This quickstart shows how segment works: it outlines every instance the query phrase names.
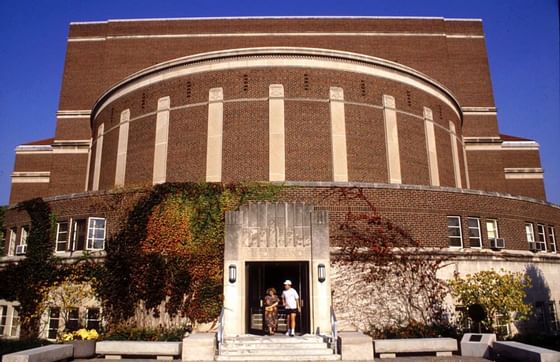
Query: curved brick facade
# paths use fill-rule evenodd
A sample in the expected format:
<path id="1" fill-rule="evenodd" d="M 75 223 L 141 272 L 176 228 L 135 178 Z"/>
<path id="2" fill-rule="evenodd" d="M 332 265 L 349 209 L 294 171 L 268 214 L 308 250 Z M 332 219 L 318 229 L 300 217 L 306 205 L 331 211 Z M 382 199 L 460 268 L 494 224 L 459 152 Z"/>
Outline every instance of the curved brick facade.
<path id="1" fill-rule="evenodd" d="M 433 124 L 433 140 L 440 186 L 457 187 L 451 146 L 452 138 L 456 144 L 460 184 L 467 184 L 461 137 L 462 122 L 456 108 L 427 92 L 398 81 L 355 72 L 289 67 L 261 67 L 219 71 L 211 71 L 154 82 L 121 96 L 114 96 L 98 105 L 101 109 L 92 120 L 94 131 L 103 125 L 103 133 L 95 132 L 89 171 L 89 189 L 93 189 L 94 177 L 99 177 L 97 189 L 114 189 L 121 117 L 123 110 L 129 112 L 128 133 L 124 186 L 151 184 L 153 179 L 158 100 L 168 96 L 170 101 L 165 181 L 205 181 L 208 141 L 209 89 L 221 88 L 223 92 L 223 113 L 221 181 L 269 181 L 270 153 L 279 152 L 269 142 L 271 138 L 271 118 L 275 113 L 283 112 L 284 134 L 285 179 L 277 181 L 334 181 L 333 169 L 334 157 L 330 88 L 337 87 L 343 90 L 343 119 L 345 134 L 347 181 L 389 183 L 388 135 L 385 129 L 384 94 L 394 97 L 402 182 L 408 184 L 430 185 L 429 151 L 426 130 L 426 123 Z M 270 85 L 283 85 L 283 107 L 279 110 L 271 109 Z M 103 138 L 100 163 L 96 163 L 99 136 Z M 433 121 L 425 118 L 425 108 L 432 110 Z M 130 81 L 139 82 L 144 78 L 138 77 Z M 417 82 L 424 85 L 425 81 L 418 77 Z M 450 124 L 458 131 L 452 134 Z"/>

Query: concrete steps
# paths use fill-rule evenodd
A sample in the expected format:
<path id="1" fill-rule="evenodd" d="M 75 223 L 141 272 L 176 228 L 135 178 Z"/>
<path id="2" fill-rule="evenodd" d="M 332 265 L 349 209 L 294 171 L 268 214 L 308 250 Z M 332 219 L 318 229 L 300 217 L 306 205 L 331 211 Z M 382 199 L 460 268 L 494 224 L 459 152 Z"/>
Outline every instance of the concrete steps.
<path id="1" fill-rule="evenodd" d="M 217 358 L 218 361 L 333 361 L 340 360 L 340 355 L 334 355 L 332 349 L 325 343 L 321 337 L 313 335 L 307 335 L 292 337 L 282 335 L 270 336 L 262 336 L 244 335 L 233 338 L 227 338 L 221 347 L 219 356 Z"/>

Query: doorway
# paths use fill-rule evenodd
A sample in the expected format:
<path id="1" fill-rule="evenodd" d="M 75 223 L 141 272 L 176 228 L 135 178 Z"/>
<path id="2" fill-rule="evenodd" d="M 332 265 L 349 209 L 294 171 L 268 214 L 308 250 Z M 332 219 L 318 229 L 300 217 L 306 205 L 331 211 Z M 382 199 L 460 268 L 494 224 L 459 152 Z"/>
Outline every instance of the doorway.
<path id="1" fill-rule="evenodd" d="M 309 303 L 310 299 L 309 280 L 309 262 L 246 262 L 247 290 L 247 322 L 247 333 L 260 335 L 264 334 L 264 318 L 262 304 L 263 298 L 267 289 L 271 287 L 275 288 L 280 299 L 283 289 L 283 282 L 287 279 L 291 280 L 292 287 L 299 293 L 302 313 L 297 315 L 296 332 L 301 334 L 310 333 L 310 318 Z M 277 333 L 285 332 L 287 327 L 284 307 L 279 305 L 279 320 Z"/>

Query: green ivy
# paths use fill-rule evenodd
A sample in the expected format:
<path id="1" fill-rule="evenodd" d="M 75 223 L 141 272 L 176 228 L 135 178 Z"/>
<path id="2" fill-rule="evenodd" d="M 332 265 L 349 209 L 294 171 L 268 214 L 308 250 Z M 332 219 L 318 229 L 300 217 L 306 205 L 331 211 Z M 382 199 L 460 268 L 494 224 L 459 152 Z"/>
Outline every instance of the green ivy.
<path id="1" fill-rule="evenodd" d="M 51 284 L 57 277 L 57 264 L 56 259 L 53 255 L 54 249 L 54 243 L 51 237 L 51 226 L 53 221 L 49 205 L 41 197 L 19 203 L 16 208 L 27 212 L 31 221 L 27 244 L 26 258 L 17 263 L 13 263 L 0 272 L 1 287 L 0 288 L 0 297 L 7 300 L 20 302 L 19 312 L 21 323 L 21 338 L 34 338 L 38 336 L 41 310 L 39 310 L 43 297 L 40 292 L 42 288 Z"/>
<path id="2" fill-rule="evenodd" d="M 156 186 L 132 208 L 123 228 L 106 242 L 106 255 L 102 276 L 97 287 L 104 305 L 104 313 L 109 322 L 109 328 L 130 319 L 140 301 L 157 316 L 159 306 L 164 302 L 167 313 L 172 315 L 180 314 L 195 322 L 209 322 L 218 316 L 222 302 L 222 277 L 224 226 L 224 211 L 233 210 L 247 201 L 274 200 L 282 187 L 268 184 L 175 183 L 167 183 Z M 157 253 L 143 251 L 141 243 L 148 237 L 148 224 L 157 206 L 172 198 L 178 198 L 185 201 L 173 203 L 189 213 L 189 227 L 193 238 L 192 243 L 178 246 L 178 252 L 183 246 L 191 249 L 185 254 L 169 251 Z"/>

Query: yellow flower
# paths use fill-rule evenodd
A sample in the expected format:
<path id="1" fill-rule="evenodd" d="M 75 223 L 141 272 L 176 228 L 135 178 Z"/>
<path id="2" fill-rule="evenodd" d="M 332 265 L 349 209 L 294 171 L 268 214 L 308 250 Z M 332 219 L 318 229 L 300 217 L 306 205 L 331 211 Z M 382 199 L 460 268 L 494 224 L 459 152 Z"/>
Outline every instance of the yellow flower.
<path id="1" fill-rule="evenodd" d="M 70 341 L 74 340 L 74 336 L 73 333 L 66 333 L 62 336 L 62 340 L 65 341 Z"/>

